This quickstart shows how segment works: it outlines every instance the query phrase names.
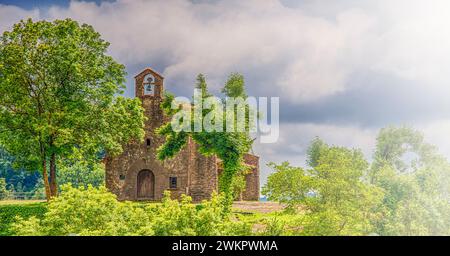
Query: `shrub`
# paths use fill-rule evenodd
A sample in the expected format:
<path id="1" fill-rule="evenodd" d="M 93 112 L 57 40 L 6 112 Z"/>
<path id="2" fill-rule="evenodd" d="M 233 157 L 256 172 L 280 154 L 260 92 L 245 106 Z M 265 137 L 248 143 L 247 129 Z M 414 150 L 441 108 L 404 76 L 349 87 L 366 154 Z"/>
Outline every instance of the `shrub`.
<path id="1" fill-rule="evenodd" d="M 0 205 L 0 236 L 4 236 L 13 235 L 15 232 L 11 228 L 12 224 L 14 223 L 17 216 L 23 218 L 29 218 L 33 217 L 37 219 L 43 218 L 44 213 L 47 211 L 46 204 L 44 203 L 32 203 L 34 204 L 11 205 Z M 17 230 L 20 231 L 22 230 Z"/>
<path id="2" fill-rule="evenodd" d="M 48 210 L 45 214 L 42 220 L 31 219 L 25 220 L 20 217 L 13 226 L 14 232 L 19 235 L 55 235 L 59 236 L 75 234 L 80 235 L 130 235 L 138 233 L 138 227 L 136 227 L 136 218 L 143 222 L 147 221 L 147 215 L 143 214 L 143 209 L 135 206 L 130 203 L 121 203 L 117 201 L 115 195 L 107 191 L 105 187 L 95 188 L 91 186 L 87 188 L 81 187 L 77 189 L 72 187 L 70 184 L 62 186 L 62 192 L 60 196 L 53 199 L 48 203 Z"/>
<path id="3" fill-rule="evenodd" d="M 286 224 L 281 220 L 275 217 L 267 220 L 266 221 L 266 226 L 264 231 L 262 234 L 262 235 L 269 236 L 280 236 L 284 234 L 285 230 L 285 226 Z"/>
<path id="4" fill-rule="evenodd" d="M 249 222 L 243 221 L 225 221 L 220 224 L 220 235 L 225 236 L 248 236 L 252 235 L 252 226 Z"/>
<path id="5" fill-rule="evenodd" d="M 194 205 L 191 198 L 184 195 L 180 201 L 170 199 L 170 193 L 166 192 L 161 204 L 141 204 L 129 202 L 119 202 L 113 194 L 107 191 L 105 187 L 95 188 L 90 186 L 86 189 L 82 187 L 74 188 L 70 185 L 64 185 L 60 196 L 51 200 L 48 204 L 48 210 L 41 219 L 37 218 L 18 218 L 12 229 L 17 235 L 90 235 L 157 235 L 161 236 L 184 235 L 199 235 L 203 236 L 216 235 L 245 235 L 250 234 L 249 224 L 232 222 L 228 216 L 223 216 L 223 196 L 214 195 L 210 201 L 205 201 L 199 206 Z"/>
<path id="6" fill-rule="evenodd" d="M 150 224 L 151 228 L 154 232 L 155 235 L 166 236 L 192 235 L 203 236 L 219 235 L 224 234 L 230 234 L 226 226 L 231 222 L 228 218 L 223 216 L 223 205 L 224 197 L 213 193 L 211 201 L 204 201 L 199 205 L 192 204 L 192 200 L 190 197 L 183 195 L 180 202 L 179 201 L 170 199 L 170 193 L 167 191 L 161 204 L 160 204 L 153 208 L 152 214 L 154 218 Z"/>

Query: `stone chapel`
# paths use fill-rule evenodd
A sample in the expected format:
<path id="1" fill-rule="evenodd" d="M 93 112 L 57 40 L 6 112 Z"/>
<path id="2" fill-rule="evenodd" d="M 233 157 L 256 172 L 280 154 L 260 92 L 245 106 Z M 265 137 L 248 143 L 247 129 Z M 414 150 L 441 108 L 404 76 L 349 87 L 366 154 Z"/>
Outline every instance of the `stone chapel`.
<path id="1" fill-rule="evenodd" d="M 156 150 L 163 142 L 164 138 L 154 133 L 156 129 L 166 122 L 170 121 L 170 117 L 166 116 L 160 106 L 163 99 L 164 89 L 163 77 L 148 67 L 135 77 L 135 96 L 140 99 L 148 119 L 145 125 L 145 137 L 143 141 L 131 143 L 124 146 L 124 152 L 117 157 L 105 157 L 106 177 L 106 187 L 117 196 L 119 200 L 131 200 L 135 201 L 142 200 L 161 200 L 165 190 L 169 190 L 174 198 L 178 198 L 183 194 L 190 195 L 195 203 L 205 199 L 209 199 L 213 191 L 218 191 L 218 178 L 222 170 L 220 160 L 213 156 L 209 157 L 204 156 L 198 152 L 196 144 L 190 139 L 187 144 L 174 158 L 160 162 L 156 156 Z M 259 157 L 251 154 L 247 154 L 243 157 L 246 163 L 251 166 L 251 171 L 246 177 L 246 188 L 242 196 L 242 200 L 259 200 Z"/>

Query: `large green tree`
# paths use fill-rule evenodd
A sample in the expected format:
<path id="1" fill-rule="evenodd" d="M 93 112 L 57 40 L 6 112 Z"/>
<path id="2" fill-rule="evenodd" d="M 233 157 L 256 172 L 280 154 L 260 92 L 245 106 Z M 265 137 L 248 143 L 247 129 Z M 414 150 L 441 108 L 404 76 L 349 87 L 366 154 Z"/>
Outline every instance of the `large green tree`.
<path id="1" fill-rule="evenodd" d="M 14 156 L 16 166 L 24 167 L 28 169 L 41 171 L 48 199 L 57 195 L 57 163 L 61 160 L 79 156 L 89 159 L 98 160 L 100 152 L 105 150 L 112 155 L 122 151 L 122 145 L 133 139 L 141 139 L 143 135 L 144 116 L 139 100 L 115 96 L 123 92 L 125 68 L 106 53 L 109 45 L 91 26 L 68 19 L 62 20 L 33 22 L 31 19 L 15 24 L 11 31 L 4 32 L 0 39 L 0 144 L 6 151 Z"/>
<path id="2" fill-rule="evenodd" d="M 359 150 L 348 149 L 343 147 L 331 146 L 316 138 L 308 149 L 308 162 L 311 168 L 307 169 L 291 166 L 287 161 L 279 165 L 272 163 L 268 165 L 276 171 L 268 177 L 267 183 L 261 192 L 271 200 L 287 203 L 291 210 L 293 206 L 300 205 L 304 214 L 302 220 L 299 224 L 302 228 L 300 234 L 305 235 L 369 235 L 373 230 L 370 220 L 376 218 L 377 209 L 380 205 L 383 194 L 382 190 L 364 180 L 368 169 L 368 164 Z"/>
<path id="3" fill-rule="evenodd" d="M 261 193 L 266 196 L 270 200 L 286 204 L 288 212 L 295 211 L 297 206 L 305 202 L 308 193 L 310 189 L 310 177 L 306 173 L 304 169 L 300 167 L 291 166 L 289 162 L 286 161 L 280 164 L 270 163 L 267 165 L 275 171 L 269 175 L 267 179 L 267 183 L 263 186 Z"/>
<path id="4" fill-rule="evenodd" d="M 370 175 L 371 182 L 385 191 L 383 209 L 382 213 L 384 217 L 374 222 L 378 233 L 385 235 L 450 235 L 450 163 L 438 151 L 436 147 L 426 142 L 420 132 L 407 127 L 388 127 L 381 130 L 377 138 L 377 144 Z"/>
<path id="5" fill-rule="evenodd" d="M 273 200 L 286 203 L 290 206 L 301 205 L 304 211 L 301 234 L 312 235 L 366 234 L 375 233 L 381 235 L 450 235 L 450 164 L 446 158 L 441 155 L 436 147 L 426 142 L 423 135 L 414 129 L 403 127 L 388 127 L 380 130 L 372 163 L 370 167 L 359 151 L 328 145 L 318 138 L 313 140 L 308 150 L 307 163 L 311 169 L 294 167 L 285 162 L 281 164 L 269 164 L 275 171 L 268 178 L 267 184 L 263 188 L 263 193 Z"/>

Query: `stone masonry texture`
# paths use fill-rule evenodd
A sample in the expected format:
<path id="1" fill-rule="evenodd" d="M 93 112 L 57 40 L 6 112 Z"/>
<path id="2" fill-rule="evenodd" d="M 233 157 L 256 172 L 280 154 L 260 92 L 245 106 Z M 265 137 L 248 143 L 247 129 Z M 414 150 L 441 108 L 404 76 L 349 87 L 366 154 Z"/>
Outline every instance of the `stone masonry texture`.
<path id="1" fill-rule="evenodd" d="M 106 186 L 112 193 L 116 194 L 119 200 L 129 200 L 133 201 L 144 200 L 160 201 L 165 190 L 170 190 L 173 198 L 179 198 L 183 194 L 190 195 L 195 203 L 205 199 L 209 199 L 212 193 L 218 190 L 219 168 L 219 161 L 215 156 L 207 157 L 198 152 L 196 144 L 190 139 L 184 149 L 179 152 L 174 158 L 160 162 L 156 156 L 156 149 L 165 142 L 162 137 L 155 134 L 155 130 L 164 123 L 170 120 L 160 107 L 163 97 L 163 77 L 148 67 L 135 77 L 136 96 L 141 100 L 147 119 L 145 126 L 145 137 L 143 141 L 135 141 L 125 145 L 123 153 L 117 156 L 105 158 L 106 176 Z M 251 171 L 246 177 L 246 188 L 242 196 L 242 200 L 259 200 L 259 157 L 247 153 L 243 158 L 247 165 L 251 166 Z M 148 82 L 148 77 L 152 78 L 152 83 L 155 91 L 150 95 L 144 94 L 144 83 Z M 144 171 L 150 172 L 151 176 L 138 174 Z"/>

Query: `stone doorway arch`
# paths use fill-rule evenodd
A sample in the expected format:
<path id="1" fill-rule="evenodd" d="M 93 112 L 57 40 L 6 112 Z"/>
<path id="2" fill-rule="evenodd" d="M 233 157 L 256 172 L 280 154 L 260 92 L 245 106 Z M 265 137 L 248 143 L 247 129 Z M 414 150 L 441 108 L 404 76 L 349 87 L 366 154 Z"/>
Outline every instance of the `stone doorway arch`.
<path id="1" fill-rule="evenodd" d="M 144 200 L 154 200 L 155 190 L 155 177 L 152 171 L 148 170 L 149 169 L 144 169 L 139 172 L 137 176 L 137 199 Z"/>

